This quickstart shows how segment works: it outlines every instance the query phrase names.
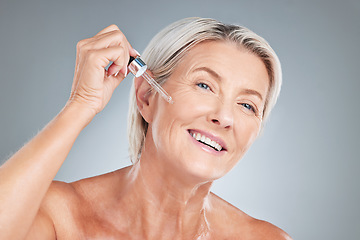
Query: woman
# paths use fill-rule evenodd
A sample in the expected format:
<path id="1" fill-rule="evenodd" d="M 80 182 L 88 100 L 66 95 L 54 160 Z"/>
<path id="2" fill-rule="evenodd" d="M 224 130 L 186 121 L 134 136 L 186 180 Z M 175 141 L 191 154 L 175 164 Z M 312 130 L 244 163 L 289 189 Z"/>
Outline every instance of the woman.
<path id="1" fill-rule="evenodd" d="M 71 183 L 56 182 L 52 181 L 80 132 L 106 105 L 115 89 L 127 74 L 127 64 L 130 57 L 139 55 L 131 46 L 118 28 L 113 24 L 91 38 L 78 42 L 75 73 L 71 96 L 63 110 L 32 140 L 21 149 L 0 168 L 1 179 L 0 192 L 1 200 L 0 239 L 290 239 L 286 233 L 269 223 L 254 219 L 209 191 L 213 181 L 223 176 L 236 164 L 256 138 L 272 108 L 279 93 L 281 82 L 280 64 L 276 55 L 266 41 L 246 28 L 223 24 L 212 19 L 188 18 L 172 24 L 155 36 L 142 56 L 153 76 L 173 98 L 174 104 L 168 103 L 155 93 L 142 77 L 134 78 L 129 115 L 129 132 L 130 154 L 133 165 L 107 174 Z M 113 65 L 104 70 L 111 60 Z"/>

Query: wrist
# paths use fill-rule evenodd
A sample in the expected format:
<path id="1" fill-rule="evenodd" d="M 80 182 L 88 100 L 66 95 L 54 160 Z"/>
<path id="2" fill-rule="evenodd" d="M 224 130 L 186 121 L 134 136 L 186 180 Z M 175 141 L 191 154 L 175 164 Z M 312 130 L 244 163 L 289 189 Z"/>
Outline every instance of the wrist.
<path id="1" fill-rule="evenodd" d="M 96 111 L 90 108 L 84 107 L 83 104 L 79 103 L 75 101 L 69 101 L 61 111 L 59 115 L 63 115 L 64 114 L 70 116 L 74 121 L 85 125 L 82 127 L 84 127 L 90 123 L 97 113 L 96 112 Z"/>

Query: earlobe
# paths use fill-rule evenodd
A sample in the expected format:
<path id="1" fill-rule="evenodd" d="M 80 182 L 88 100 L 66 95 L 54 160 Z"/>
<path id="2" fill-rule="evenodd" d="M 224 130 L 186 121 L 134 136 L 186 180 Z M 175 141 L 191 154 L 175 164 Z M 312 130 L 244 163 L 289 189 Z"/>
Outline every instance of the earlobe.
<path id="1" fill-rule="evenodd" d="M 151 122 L 150 99 L 151 93 L 151 88 L 149 84 L 140 76 L 140 77 L 134 79 L 136 99 L 137 105 L 140 113 L 146 122 Z"/>

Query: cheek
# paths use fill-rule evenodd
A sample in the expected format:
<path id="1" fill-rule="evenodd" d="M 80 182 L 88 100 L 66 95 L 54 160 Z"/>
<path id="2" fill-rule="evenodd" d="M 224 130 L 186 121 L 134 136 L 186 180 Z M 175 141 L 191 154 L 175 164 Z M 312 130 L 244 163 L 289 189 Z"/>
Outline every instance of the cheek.
<path id="1" fill-rule="evenodd" d="M 235 142 L 239 143 L 238 144 L 238 149 L 242 152 L 239 154 L 243 155 L 250 147 L 256 139 L 259 133 L 261 126 L 261 121 L 256 119 L 257 120 L 251 119 L 243 120 L 242 121 L 240 117 L 240 121 L 236 121 L 236 125 L 234 127 L 234 132 L 236 140 Z"/>
<path id="2" fill-rule="evenodd" d="M 166 117 L 176 121 L 180 121 L 185 124 L 193 122 L 197 118 L 203 116 L 213 108 L 211 103 L 212 99 L 208 97 L 196 93 L 188 87 L 183 90 L 174 91 L 171 95 L 174 101 L 174 104 L 169 104 L 164 101 L 159 102 L 159 108 L 165 110 L 160 114 Z"/>
<path id="3" fill-rule="evenodd" d="M 199 96 L 190 92 L 187 90 L 172 92 L 171 96 L 173 97 L 174 103 L 170 104 L 166 102 L 158 96 L 156 99 L 156 108 L 153 109 L 153 116 L 151 125 L 151 129 L 154 143 L 157 149 L 163 149 L 165 145 L 170 147 L 174 144 L 178 144 L 181 138 L 179 137 L 183 134 L 186 136 L 188 128 L 196 123 L 203 124 L 203 122 L 206 118 L 207 112 L 211 111 L 213 105 L 210 100 L 205 100 Z"/>
<path id="4" fill-rule="evenodd" d="M 188 87 L 188 89 L 182 91 L 178 91 L 174 93 L 174 103 L 171 110 L 175 112 L 173 114 L 184 120 L 189 121 L 193 121 L 197 118 L 201 117 L 205 117 L 209 112 L 213 111 L 214 105 L 214 97 L 206 94 L 202 94 L 192 88 Z"/>
<path id="5" fill-rule="evenodd" d="M 243 123 L 242 122 L 241 127 L 242 128 L 234 126 L 235 141 L 234 142 L 236 143 L 235 150 L 230 156 L 229 164 L 227 164 L 225 171 L 221 174 L 225 175 L 228 172 L 239 162 L 258 136 L 259 128 L 259 124 L 257 123 L 247 124 Z"/>

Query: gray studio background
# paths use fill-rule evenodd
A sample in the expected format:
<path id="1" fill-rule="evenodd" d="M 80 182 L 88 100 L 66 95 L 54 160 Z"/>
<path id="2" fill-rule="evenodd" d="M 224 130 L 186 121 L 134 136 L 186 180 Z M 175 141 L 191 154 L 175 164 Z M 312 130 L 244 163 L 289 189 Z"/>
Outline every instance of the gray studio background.
<path id="1" fill-rule="evenodd" d="M 246 26 L 267 39 L 278 54 L 283 66 L 283 86 L 281 95 L 263 134 L 237 166 L 224 178 L 215 183 L 213 191 L 248 214 L 271 222 L 287 231 L 295 239 L 313 240 L 360 239 L 359 148 L 360 86 L 359 79 L 360 1 L 307 1 L 284 0 L 268 1 L 264 0 L 240 1 L 220 0 L 188 1 L 109 1 L 6 1 L 0 0 L 0 159 L 2 163 L 49 122 L 63 107 L 70 93 L 75 61 L 75 47 L 78 40 L 90 37 L 113 22 L 119 26 L 136 49 L 141 53 L 153 35 L 170 23 L 181 18 L 193 16 L 212 17 L 228 23 L 238 23 Z M 127 152 L 126 122 L 129 90 L 132 81 L 128 76 L 115 92 L 109 104 L 80 135 L 56 178 L 63 181 L 73 181 L 111 171 L 130 164 Z"/>

